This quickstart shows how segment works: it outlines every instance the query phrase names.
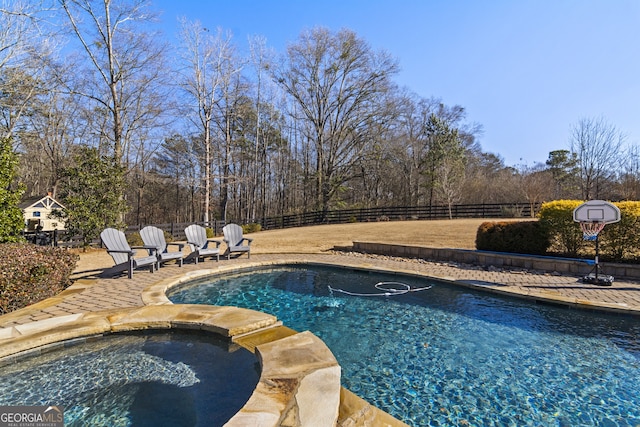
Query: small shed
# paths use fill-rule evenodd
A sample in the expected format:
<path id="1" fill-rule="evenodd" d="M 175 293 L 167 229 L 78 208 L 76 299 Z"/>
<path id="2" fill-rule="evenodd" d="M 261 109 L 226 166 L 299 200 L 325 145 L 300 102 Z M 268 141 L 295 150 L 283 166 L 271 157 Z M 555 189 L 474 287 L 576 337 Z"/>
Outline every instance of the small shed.
<path id="1" fill-rule="evenodd" d="M 51 193 L 43 197 L 33 197 L 24 200 L 19 206 L 22 209 L 25 222 L 25 232 L 65 230 L 65 225 L 63 221 L 54 218 L 50 218 L 49 215 L 53 210 L 59 210 L 64 208 L 63 205 L 51 197 Z"/>

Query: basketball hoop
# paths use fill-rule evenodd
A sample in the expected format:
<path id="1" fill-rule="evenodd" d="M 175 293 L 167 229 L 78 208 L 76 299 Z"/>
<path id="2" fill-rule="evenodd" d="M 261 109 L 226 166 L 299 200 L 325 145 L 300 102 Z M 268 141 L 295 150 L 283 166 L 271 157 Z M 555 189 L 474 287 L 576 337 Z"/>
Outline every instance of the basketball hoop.
<path id="1" fill-rule="evenodd" d="M 582 231 L 584 240 L 595 241 L 595 253 L 594 266 L 591 273 L 582 279 L 583 282 L 602 286 L 611 286 L 614 279 L 613 276 L 604 276 L 600 275 L 599 259 L 599 248 L 598 233 L 608 224 L 619 222 L 621 218 L 621 213 L 618 207 L 609 202 L 601 200 L 592 200 L 584 203 L 575 208 L 573 212 L 573 217 L 574 221 L 579 223 Z"/>
<path id="2" fill-rule="evenodd" d="M 595 241 L 599 233 L 604 227 L 606 223 L 603 221 L 580 221 L 580 226 L 583 233 L 583 239 L 587 241 Z"/>

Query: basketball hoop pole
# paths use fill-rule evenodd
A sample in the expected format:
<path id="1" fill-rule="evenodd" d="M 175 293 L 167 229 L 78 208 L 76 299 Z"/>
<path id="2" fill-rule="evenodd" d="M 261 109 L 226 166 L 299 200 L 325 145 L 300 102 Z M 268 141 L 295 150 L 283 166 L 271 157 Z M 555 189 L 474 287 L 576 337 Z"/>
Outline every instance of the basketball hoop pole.
<path id="1" fill-rule="evenodd" d="M 599 277 L 598 279 L 599 271 L 599 239 L 598 235 L 596 235 L 595 242 L 595 253 L 594 266 L 595 282 L 599 284 Z"/>
<path id="2" fill-rule="evenodd" d="M 605 285 L 609 286 L 613 280 L 613 276 L 606 276 L 601 280 L 599 277 L 600 273 L 599 258 L 599 231 L 595 236 L 594 240 L 595 244 L 595 251 L 594 266 L 591 271 L 591 273 L 584 278 L 583 281 L 594 284 L 599 285 Z"/>
<path id="3" fill-rule="evenodd" d="M 595 253 L 594 266 L 589 275 L 583 277 L 582 282 L 605 286 L 611 286 L 614 279 L 613 276 L 605 276 L 601 278 L 599 262 L 599 234 L 603 229 L 605 225 L 620 221 L 621 215 L 619 208 L 611 203 L 603 200 L 590 200 L 576 207 L 573 212 L 573 217 L 574 221 L 579 223 L 585 240 L 595 241 Z"/>

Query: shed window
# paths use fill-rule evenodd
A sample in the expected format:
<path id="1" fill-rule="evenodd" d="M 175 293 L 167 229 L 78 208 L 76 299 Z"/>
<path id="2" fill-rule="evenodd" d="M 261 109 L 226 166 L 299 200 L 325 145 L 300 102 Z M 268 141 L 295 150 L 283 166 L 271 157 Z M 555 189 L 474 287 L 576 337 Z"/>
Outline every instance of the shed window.
<path id="1" fill-rule="evenodd" d="M 39 211 L 34 211 L 32 215 L 34 217 L 39 217 L 41 216 L 41 212 Z"/>

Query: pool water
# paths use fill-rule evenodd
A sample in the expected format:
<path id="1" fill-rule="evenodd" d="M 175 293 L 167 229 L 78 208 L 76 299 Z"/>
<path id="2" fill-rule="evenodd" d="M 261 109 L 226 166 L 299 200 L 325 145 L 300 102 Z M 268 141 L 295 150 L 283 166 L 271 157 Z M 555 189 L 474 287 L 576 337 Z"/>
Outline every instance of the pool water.
<path id="1" fill-rule="evenodd" d="M 221 426 L 243 407 L 252 393 L 259 379 L 259 365 L 256 356 L 245 349 L 232 347 L 220 337 L 211 334 L 186 331 L 168 332 L 138 333 L 115 334 L 68 347 L 56 349 L 0 368 L 0 405 L 58 405 L 64 408 L 65 426 Z"/>
<path id="2" fill-rule="evenodd" d="M 640 426 L 640 321 L 633 318 L 538 304 L 437 282 L 428 284 L 423 278 L 316 266 L 285 266 L 245 272 L 202 280 L 174 290 L 168 297 L 175 303 L 196 303 L 245 307 L 273 314 L 288 326 L 300 331 L 309 330 L 321 338 L 330 347 L 343 369 L 343 385 L 371 403 L 413 426 L 592 426 Z M 392 296 L 378 295 L 385 292 L 373 287 L 377 282 L 400 282 L 414 288 L 432 288 Z M 378 296 L 353 296 L 344 292 Z"/>

